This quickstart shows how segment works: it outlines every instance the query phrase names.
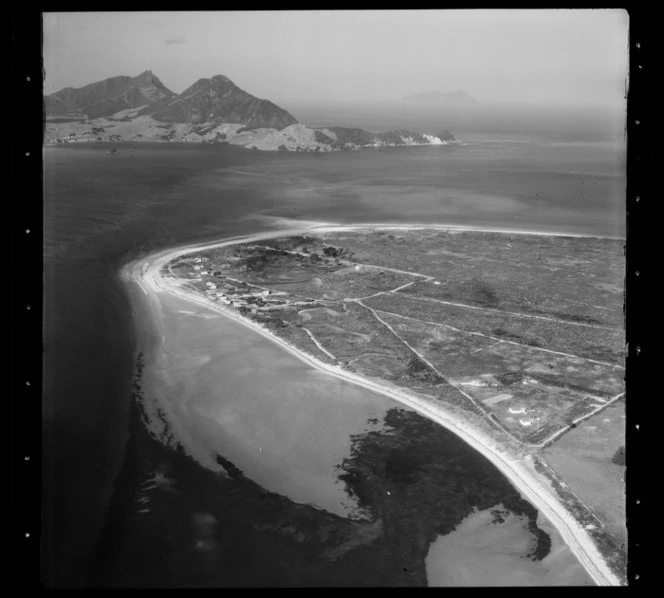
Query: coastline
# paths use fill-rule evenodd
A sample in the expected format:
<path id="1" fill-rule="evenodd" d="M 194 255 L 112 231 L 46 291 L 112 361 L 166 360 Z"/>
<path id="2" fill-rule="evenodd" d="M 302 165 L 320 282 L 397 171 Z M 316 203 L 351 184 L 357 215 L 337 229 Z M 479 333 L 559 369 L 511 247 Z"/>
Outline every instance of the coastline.
<path id="1" fill-rule="evenodd" d="M 620 581 L 607 564 L 587 532 L 561 503 L 544 476 L 537 472 L 532 458 L 528 455 L 512 455 L 494 439 L 445 408 L 411 392 L 361 377 L 337 366 L 326 364 L 290 345 L 259 325 L 213 302 L 183 290 L 161 277 L 160 270 L 164 264 L 182 255 L 206 249 L 296 234 L 374 229 L 409 230 L 425 229 L 596 238 L 590 235 L 522 231 L 443 225 L 414 224 L 410 225 L 380 224 L 339 225 L 327 223 L 298 223 L 300 228 L 287 228 L 297 223 L 283 220 L 279 229 L 264 233 L 232 237 L 218 241 L 175 247 L 140 258 L 126 265 L 121 272 L 122 281 L 136 284 L 151 305 L 149 312 L 159 320 L 159 293 L 167 293 L 179 296 L 191 302 L 206 306 L 256 332 L 296 357 L 304 363 L 330 375 L 382 394 L 405 405 L 449 430 L 490 461 L 517 489 L 529 501 L 548 519 L 597 585 L 621 585 Z"/>

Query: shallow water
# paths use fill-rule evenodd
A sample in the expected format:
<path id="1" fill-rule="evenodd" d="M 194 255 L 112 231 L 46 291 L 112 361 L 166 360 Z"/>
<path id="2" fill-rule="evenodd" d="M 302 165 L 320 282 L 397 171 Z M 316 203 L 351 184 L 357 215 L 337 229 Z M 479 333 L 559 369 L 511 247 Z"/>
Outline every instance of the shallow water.
<path id="1" fill-rule="evenodd" d="M 505 511 L 501 503 L 491 509 L 474 511 L 451 533 L 437 538 L 431 545 L 426 561 L 429 586 L 442 587 L 455 587 L 472 586 L 476 587 L 561 586 L 594 586 L 592 579 L 564 543 L 556 530 L 540 521 L 539 525 L 544 527 L 552 537 L 552 550 L 544 559 L 537 561 L 530 560 L 528 556 L 532 549 L 532 537 L 523 518 Z"/>
<path id="2" fill-rule="evenodd" d="M 281 494 L 298 503 L 311 504 L 341 516 L 360 516 L 356 505 L 337 478 L 336 468 L 350 453 L 352 435 L 378 429 L 387 411 L 398 404 L 367 390 L 327 375 L 304 363 L 264 337 L 213 311 L 179 298 L 160 293 L 164 322 L 164 342 L 154 359 L 148 358 L 144 381 L 151 413 L 160 407 L 167 413 L 166 418 L 187 452 L 206 468 L 220 472 L 225 468 L 216 461 L 216 454 L 229 460 L 248 477 L 267 490 Z M 367 424 L 368 420 L 376 420 L 376 425 Z"/>

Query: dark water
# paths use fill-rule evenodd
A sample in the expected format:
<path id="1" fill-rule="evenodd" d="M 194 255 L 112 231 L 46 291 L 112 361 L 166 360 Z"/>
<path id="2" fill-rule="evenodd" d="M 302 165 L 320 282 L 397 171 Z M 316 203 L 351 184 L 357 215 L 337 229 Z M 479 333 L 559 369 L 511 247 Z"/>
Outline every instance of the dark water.
<path id="1" fill-rule="evenodd" d="M 528 139 L 502 142 L 493 139 L 456 147 L 401 148 L 321 155 L 256 153 L 230 147 L 134 144 L 119 145 L 117 155 L 109 155 L 104 147 L 84 146 L 45 149 L 44 482 L 43 577 L 52 586 L 112 585 L 113 579 L 123 579 L 125 585 L 168 585 L 169 574 L 177 586 L 207 579 L 197 565 L 182 563 L 185 572 L 165 574 L 160 565 L 179 540 L 177 525 L 142 530 L 129 526 L 132 489 L 144 465 L 180 460 L 142 434 L 132 398 L 136 340 L 128 297 L 117 276 L 119 268 L 133 257 L 175 244 L 269 229 L 272 217 L 339 221 L 413 221 L 564 231 L 613 236 L 624 236 L 624 149 L 609 142 L 542 143 Z M 143 568 L 119 555 L 118 548 L 139 532 L 151 539 L 156 561 L 142 554 Z M 265 541 L 230 579 L 251 578 L 252 565 L 280 550 L 278 541 Z M 212 482 L 181 463 L 180 475 L 193 477 L 187 500 L 194 500 L 190 490 Z M 263 582 L 285 583 L 281 566 L 267 567 Z M 177 511 L 172 504 L 163 508 L 164 518 Z M 218 488 L 204 496 L 214 502 Z"/>

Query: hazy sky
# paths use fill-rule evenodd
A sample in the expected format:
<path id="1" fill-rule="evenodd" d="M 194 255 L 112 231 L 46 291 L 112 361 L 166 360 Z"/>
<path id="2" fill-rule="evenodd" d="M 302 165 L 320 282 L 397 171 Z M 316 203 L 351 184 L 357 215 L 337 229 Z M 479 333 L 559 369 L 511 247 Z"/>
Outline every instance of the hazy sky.
<path id="1" fill-rule="evenodd" d="M 44 13 L 44 48 L 45 94 L 119 75 L 135 75 L 150 68 L 170 90 L 179 93 L 200 78 L 223 73 L 248 92 L 277 102 L 334 101 L 393 101 L 408 94 L 434 90 L 449 91 L 462 88 L 483 102 L 521 101 L 555 103 L 619 103 L 625 98 L 628 52 L 628 14 L 621 10 L 454 10 L 364 11 L 182 12 Z"/>

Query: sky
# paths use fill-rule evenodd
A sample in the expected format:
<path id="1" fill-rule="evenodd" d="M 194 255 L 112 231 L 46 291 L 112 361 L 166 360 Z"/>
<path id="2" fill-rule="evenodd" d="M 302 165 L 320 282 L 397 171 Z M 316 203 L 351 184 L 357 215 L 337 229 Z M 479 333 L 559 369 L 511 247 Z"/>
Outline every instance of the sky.
<path id="1" fill-rule="evenodd" d="M 77 87 L 118 75 L 135 76 L 149 68 L 171 90 L 178 94 L 199 79 L 224 74 L 252 95 L 278 102 L 391 102 L 413 93 L 463 89 L 483 103 L 520 102 L 551 104 L 622 104 L 626 95 L 629 14 L 622 10 L 530 10 L 480 10 L 135 12 L 44 13 L 43 20 L 44 93 L 49 94 L 66 87 Z"/>

